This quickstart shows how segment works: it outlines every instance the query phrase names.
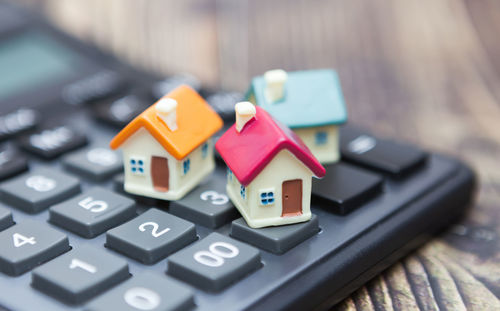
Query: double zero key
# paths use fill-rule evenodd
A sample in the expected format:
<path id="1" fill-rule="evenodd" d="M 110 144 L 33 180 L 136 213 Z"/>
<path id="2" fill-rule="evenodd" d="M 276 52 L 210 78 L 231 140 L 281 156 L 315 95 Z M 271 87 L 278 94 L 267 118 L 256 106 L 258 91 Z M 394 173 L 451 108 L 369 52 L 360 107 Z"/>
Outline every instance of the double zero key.
<path id="1" fill-rule="evenodd" d="M 261 266 L 259 251 L 255 248 L 222 235 L 218 233 L 211 233 L 207 237 L 191 246 L 184 249 L 170 256 L 168 260 L 168 274 L 208 291 L 218 291 L 243 277 Z"/>

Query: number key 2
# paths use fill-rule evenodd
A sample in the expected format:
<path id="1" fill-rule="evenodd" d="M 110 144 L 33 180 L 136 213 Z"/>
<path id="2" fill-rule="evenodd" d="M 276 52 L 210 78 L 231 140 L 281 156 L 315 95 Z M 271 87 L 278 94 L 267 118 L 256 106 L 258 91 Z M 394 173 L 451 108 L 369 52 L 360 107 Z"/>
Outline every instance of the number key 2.
<path id="1" fill-rule="evenodd" d="M 210 180 L 196 188 L 180 200 L 171 202 L 169 211 L 173 214 L 209 228 L 217 228 L 229 222 L 238 217 L 238 213 L 226 194 L 225 189 L 226 182 L 224 177 L 216 172 Z"/>
<path id="2" fill-rule="evenodd" d="M 102 188 L 95 187 L 82 194 L 69 200 L 53 206 L 50 208 L 49 221 L 63 228 L 76 233 L 85 238 L 92 238 L 121 223 L 135 216 L 135 202 L 131 199 Z"/>
<path id="3" fill-rule="evenodd" d="M 108 231 L 106 235 L 106 246 L 117 251 L 146 264 L 152 264 L 196 240 L 196 232 L 194 224 L 154 208 L 153 207 L 136 218 L 120 226 Z"/>

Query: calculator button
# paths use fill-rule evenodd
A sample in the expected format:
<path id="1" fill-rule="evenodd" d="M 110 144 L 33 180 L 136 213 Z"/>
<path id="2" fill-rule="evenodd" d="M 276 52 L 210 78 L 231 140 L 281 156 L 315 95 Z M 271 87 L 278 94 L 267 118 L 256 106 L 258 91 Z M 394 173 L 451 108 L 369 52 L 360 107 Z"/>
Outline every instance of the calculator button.
<path id="1" fill-rule="evenodd" d="M 95 100 L 102 99 L 117 93 L 125 86 L 125 82 L 116 72 L 109 70 L 104 70 L 68 85 L 63 89 L 62 94 L 63 101 L 72 105 L 77 105 L 91 102 Z"/>
<path id="2" fill-rule="evenodd" d="M 328 209 L 335 213 L 343 215 L 348 213 L 370 199 L 375 195 L 381 191 L 382 187 L 383 178 L 379 175 L 366 170 L 343 163 L 326 166 L 326 174 L 324 178 L 320 179 L 313 179 L 312 191 L 314 198 L 326 202 Z"/>
<path id="3" fill-rule="evenodd" d="M 114 126 L 122 128 L 128 124 L 134 118 L 146 109 L 147 105 L 144 104 L 144 100 L 140 99 L 138 95 L 131 94 L 119 98 L 110 102 L 98 103 L 93 107 L 94 117 L 99 120 Z"/>
<path id="4" fill-rule="evenodd" d="M 40 118 L 38 113 L 35 110 L 23 108 L 6 115 L 0 116 L 0 141 L 7 139 L 20 133 L 26 131 L 35 127 L 38 123 Z"/>
<path id="5" fill-rule="evenodd" d="M 19 275 L 46 261 L 47 261 L 69 250 L 70 248 L 67 236 L 60 232 L 38 221 L 27 220 L 0 232 L 0 270 L 4 273 L 13 276 Z"/>
<path id="6" fill-rule="evenodd" d="M 218 92 L 207 96 L 207 101 L 220 116 L 225 120 L 233 120 L 235 116 L 234 111 L 234 104 L 243 100 L 243 94 L 236 92 Z"/>
<path id="7" fill-rule="evenodd" d="M 86 144 L 87 140 L 86 136 L 75 131 L 66 126 L 60 126 L 43 130 L 38 132 L 21 138 L 20 140 L 20 144 L 22 148 L 40 157 L 47 159 L 51 159 L 61 155 L 67 152 L 78 148 Z"/>
<path id="8" fill-rule="evenodd" d="M 116 175 L 113 179 L 113 187 L 115 191 L 123 193 L 126 193 L 124 189 L 124 173 Z"/>
<path id="9" fill-rule="evenodd" d="M 404 175 L 424 162 L 426 158 L 426 153 L 413 146 L 394 142 L 389 140 L 375 138 L 360 131 L 349 128 L 343 128 L 341 131 L 341 154 L 344 159 L 374 169 L 396 176 Z"/>
<path id="10" fill-rule="evenodd" d="M 130 276 L 127 262 L 124 260 L 102 250 L 87 245 L 83 245 L 35 269 L 32 274 L 32 287 L 65 302 L 73 304 L 77 304 L 104 292 L 114 285 L 124 280 Z"/>
<path id="11" fill-rule="evenodd" d="M 86 238 L 92 238 L 121 223 L 128 220 L 136 215 L 135 210 L 135 203 L 133 200 L 103 188 L 95 187 L 78 196 L 66 201 L 50 207 L 49 221 L 56 225 Z"/>
<path id="12" fill-rule="evenodd" d="M 153 207 L 136 218 L 120 226 L 108 231 L 106 235 L 106 246 L 117 251 L 146 264 L 151 264 L 186 246 L 197 239 L 196 232 L 194 224 L 154 208 Z"/>
<path id="13" fill-rule="evenodd" d="M 309 221 L 295 224 L 281 226 L 261 228 L 250 228 L 242 217 L 232 222 L 230 235 L 235 238 L 258 247 L 264 250 L 277 254 L 283 254 L 305 240 L 311 237 L 319 232 L 318 218 L 313 214 Z"/>
<path id="14" fill-rule="evenodd" d="M 40 168 L 21 175 L 0 184 L 0 195 L 3 201 L 29 213 L 36 213 L 52 205 L 68 198 L 76 194 L 80 193 L 80 183 L 76 178 L 60 172 L 44 168 Z"/>
<path id="15" fill-rule="evenodd" d="M 146 272 L 139 275 L 135 276 L 94 300 L 89 303 L 86 310 L 91 311 L 103 311 L 116 310 L 127 311 L 148 310 L 152 311 L 183 310 L 191 310 L 194 306 L 193 293 L 190 288 L 179 282 L 171 278 L 151 272 Z"/>
<path id="16" fill-rule="evenodd" d="M 0 231 L 1 231 L 13 225 L 14 225 L 14 223 L 11 211 L 4 205 L 0 203 Z"/>
<path id="17" fill-rule="evenodd" d="M 154 98 L 158 99 L 162 97 L 176 88 L 184 84 L 189 86 L 195 90 L 199 91 L 201 87 L 201 82 L 195 76 L 185 73 L 187 74 L 180 74 L 172 76 L 160 81 L 156 82 L 152 87 L 152 94 Z"/>
<path id="18" fill-rule="evenodd" d="M 168 258 L 168 274 L 208 291 L 219 291 L 230 284 L 239 280 L 252 271 L 258 269 L 261 265 L 259 251 L 253 247 L 217 233 L 212 233 L 204 239 L 184 249 L 179 251 Z"/>
<path id="19" fill-rule="evenodd" d="M 211 228 L 217 228 L 229 222 L 238 217 L 238 213 L 226 194 L 225 188 L 226 184 L 225 178 L 222 177 L 222 174 L 214 174 L 210 180 L 194 189 L 183 198 L 177 201 L 171 201 L 169 209 L 170 213 L 204 226 Z"/>
<path id="20" fill-rule="evenodd" d="M 103 180 L 113 175 L 122 169 L 122 161 L 120 156 L 117 152 L 113 151 L 108 148 L 95 147 L 80 151 L 75 152 L 64 157 L 62 161 L 67 168 L 80 174 L 91 178 L 95 180 Z"/>
<path id="21" fill-rule="evenodd" d="M 3 180 L 7 178 L 11 177 L 27 170 L 28 166 L 27 158 L 23 155 L 18 152 L 12 145 L 8 144 L 0 148 L 0 180 Z"/>

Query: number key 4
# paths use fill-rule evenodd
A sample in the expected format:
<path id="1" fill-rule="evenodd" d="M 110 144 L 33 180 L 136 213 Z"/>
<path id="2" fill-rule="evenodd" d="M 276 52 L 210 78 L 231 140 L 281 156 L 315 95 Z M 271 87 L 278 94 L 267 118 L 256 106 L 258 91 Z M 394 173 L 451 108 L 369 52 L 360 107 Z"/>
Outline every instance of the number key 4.
<path id="1" fill-rule="evenodd" d="M 25 221 L 15 225 L 0 233 L 0 270 L 9 275 L 19 275 L 47 260 L 51 259 L 70 249 L 67 236 L 39 222 L 33 221 Z"/>

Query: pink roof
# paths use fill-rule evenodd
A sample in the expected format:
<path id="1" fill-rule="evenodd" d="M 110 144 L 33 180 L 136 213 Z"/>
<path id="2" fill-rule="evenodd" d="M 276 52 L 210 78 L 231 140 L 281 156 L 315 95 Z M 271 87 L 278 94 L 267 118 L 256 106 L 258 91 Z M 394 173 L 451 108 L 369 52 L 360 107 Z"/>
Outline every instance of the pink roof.
<path id="1" fill-rule="evenodd" d="M 264 168 L 274 157 L 278 152 L 284 149 L 288 150 L 311 170 L 315 176 L 320 178 L 325 175 L 325 169 L 313 155 L 303 142 L 292 130 L 276 121 L 264 110 L 257 106 L 256 109 L 256 116 L 245 125 L 241 132 L 237 132 L 235 125 L 231 126 L 220 138 L 216 144 L 216 148 L 226 164 L 242 185 L 248 185 Z"/>

